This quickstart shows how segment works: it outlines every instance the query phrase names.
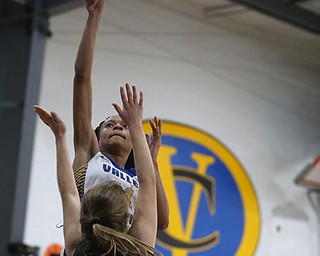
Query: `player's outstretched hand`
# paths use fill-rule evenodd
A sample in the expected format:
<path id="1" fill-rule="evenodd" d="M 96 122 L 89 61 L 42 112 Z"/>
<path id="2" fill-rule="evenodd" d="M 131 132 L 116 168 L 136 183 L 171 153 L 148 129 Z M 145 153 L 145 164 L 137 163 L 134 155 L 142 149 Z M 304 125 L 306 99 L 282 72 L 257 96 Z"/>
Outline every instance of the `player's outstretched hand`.
<path id="1" fill-rule="evenodd" d="M 96 12 L 94 11 L 102 12 L 104 7 L 105 1 L 106 0 L 84 0 L 84 2 L 85 6 L 89 13 L 90 12 Z"/>
<path id="2" fill-rule="evenodd" d="M 64 123 L 56 113 L 52 111 L 50 113 L 41 107 L 37 105 L 34 105 L 34 110 L 38 115 L 41 120 L 51 129 L 56 138 L 60 138 L 64 136 L 65 136 L 66 131 L 66 127 Z"/>
<path id="3" fill-rule="evenodd" d="M 123 106 L 122 109 L 118 104 L 114 103 L 112 104 L 115 109 L 118 113 L 121 118 L 129 127 L 129 128 L 136 125 L 140 126 L 142 125 L 143 109 L 143 94 L 141 91 L 139 94 L 139 98 L 137 91 L 136 86 L 132 85 L 132 91 L 128 83 L 126 83 L 126 90 L 122 87 L 120 87 L 120 94 Z"/>
<path id="4" fill-rule="evenodd" d="M 145 134 L 146 138 L 150 151 L 152 158 L 153 161 L 156 161 L 161 144 L 162 126 L 162 121 L 155 116 L 152 120 L 149 120 L 150 125 L 152 129 L 152 138 L 151 140 L 151 135 L 147 133 Z"/>

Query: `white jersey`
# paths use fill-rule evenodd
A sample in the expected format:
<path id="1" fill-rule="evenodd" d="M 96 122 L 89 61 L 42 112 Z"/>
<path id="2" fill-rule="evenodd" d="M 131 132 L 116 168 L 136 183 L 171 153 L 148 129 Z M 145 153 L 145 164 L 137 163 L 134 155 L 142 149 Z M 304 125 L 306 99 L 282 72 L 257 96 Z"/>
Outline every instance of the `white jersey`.
<path id="1" fill-rule="evenodd" d="M 120 183 L 122 187 L 126 192 L 127 195 L 130 196 L 129 211 L 129 227 L 131 226 L 133 218 L 135 202 L 136 201 L 139 185 L 135 169 L 131 169 L 130 171 L 124 169 L 119 166 L 112 160 L 100 152 L 98 152 L 88 163 L 85 177 L 84 188 L 84 193 L 86 193 L 89 189 L 98 184 L 102 183 L 106 181 L 116 181 Z"/>

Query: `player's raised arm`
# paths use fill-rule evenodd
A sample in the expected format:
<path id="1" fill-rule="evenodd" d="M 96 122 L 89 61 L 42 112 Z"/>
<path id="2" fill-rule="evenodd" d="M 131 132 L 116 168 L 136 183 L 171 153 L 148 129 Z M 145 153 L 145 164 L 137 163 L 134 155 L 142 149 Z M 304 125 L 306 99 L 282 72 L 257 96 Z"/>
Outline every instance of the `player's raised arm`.
<path id="1" fill-rule="evenodd" d="M 74 138 L 75 158 L 73 164 L 73 169 L 76 170 L 88 162 L 95 153 L 99 151 L 99 146 L 91 123 L 92 121 L 92 84 L 91 77 L 96 37 L 98 30 L 102 13 L 104 9 L 105 0 L 94 1 L 92 0 L 85 0 L 85 5 L 88 12 L 88 16 L 76 57 L 75 66 L 75 71 L 73 89 L 73 114 Z"/>
<path id="2" fill-rule="evenodd" d="M 76 246 L 80 241 L 81 237 L 81 232 L 79 220 L 80 216 L 80 201 L 74 179 L 66 140 L 66 127 L 64 123 L 55 112 L 49 112 L 38 106 L 34 106 L 35 111 L 39 117 L 51 130 L 55 136 L 57 169 L 57 177 L 58 185 L 62 202 L 63 211 L 64 233 L 65 244 L 67 255 L 73 255 L 73 252 Z"/>
<path id="3" fill-rule="evenodd" d="M 157 225 L 157 213 L 156 190 L 156 181 L 150 152 L 144 133 L 142 125 L 143 109 L 143 95 L 141 91 L 138 95 L 135 85 L 130 88 L 129 84 L 126 84 L 125 88 L 121 87 L 120 92 L 123 108 L 116 104 L 112 104 L 122 119 L 128 126 L 133 149 L 134 153 L 136 169 L 139 182 L 139 190 L 136 202 L 134 218 L 132 226 L 129 232 L 131 235 L 151 246 L 155 246 Z"/>
<path id="4" fill-rule="evenodd" d="M 169 206 L 167 198 L 161 178 L 159 171 L 157 159 L 158 154 L 161 144 L 162 123 L 161 119 L 160 119 L 155 116 L 153 119 L 149 121 L 150 125 L 152 129 L 152 140 L 150 134 L 146 134 L 146 138 L 150 151 L 153 163 L 156 179 L 157 201 L 158 226 L 158 230 L 163 230 L 167 228 L 169 224 Z"/>

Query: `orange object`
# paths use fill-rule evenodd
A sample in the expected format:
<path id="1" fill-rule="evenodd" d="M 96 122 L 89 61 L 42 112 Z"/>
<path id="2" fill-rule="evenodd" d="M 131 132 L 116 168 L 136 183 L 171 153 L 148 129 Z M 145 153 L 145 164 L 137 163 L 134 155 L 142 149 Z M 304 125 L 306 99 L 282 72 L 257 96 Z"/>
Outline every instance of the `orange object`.
<path id="1" fill-rule="evenodd" d="M 50 244 L 44 253 L 44 256 L 60 256 L 62 249 L 63 249 L 61 245 L 56 243 L 52 243 L 54 244 Z"/>

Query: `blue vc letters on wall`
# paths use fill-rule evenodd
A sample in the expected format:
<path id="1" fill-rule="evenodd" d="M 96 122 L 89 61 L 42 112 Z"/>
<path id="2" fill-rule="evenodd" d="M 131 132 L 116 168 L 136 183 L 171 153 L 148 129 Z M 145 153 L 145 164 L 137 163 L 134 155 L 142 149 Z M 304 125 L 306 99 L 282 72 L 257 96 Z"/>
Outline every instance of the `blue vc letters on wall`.
<path id="1" fill-rule="evenodd" d="M 167 256 L 216 255 L 232 256 L 237 255 L 253 255 L 257 245 L 260 231 L 260 214 L 257 199 L 252 185 L 243 167 L 228 149 L 214 137 L 197 129 L 177 123 L 162 121 L 162 145 L 159 152 L 158 161 L 160 173 L 168 198 L 170 206 L 170 224 L 167 230 L 158 232 L 157 248 L 161 250 Z M 147 122 L 143 124 L 146 132 L 151 132 Z"/>

